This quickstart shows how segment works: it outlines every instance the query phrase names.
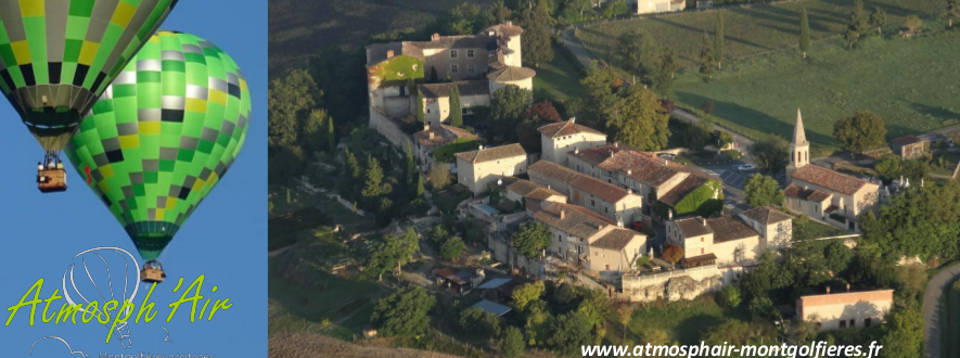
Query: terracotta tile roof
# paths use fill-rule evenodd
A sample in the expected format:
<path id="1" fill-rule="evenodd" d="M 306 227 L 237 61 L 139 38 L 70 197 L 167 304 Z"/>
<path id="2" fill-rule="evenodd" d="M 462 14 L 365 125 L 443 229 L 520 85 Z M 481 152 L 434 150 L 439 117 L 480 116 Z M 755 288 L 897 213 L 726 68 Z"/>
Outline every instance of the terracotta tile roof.
<path id="1" fill-rule="evenodd" d="M 538 128 L 539 132 L 550 137 L 556 137 L 576 134 L 579 133 L 586 133 L 603 134 L 603 133 L 594 129 L 581 125 L 575 123 L 575 119 L 571 118 L 570 120 L 545 125 Z"/>
<path id="2" fill-rule="evenodd" d="M 732 217 L 724 216 L 720 217 L 707 219 L 707 223 L 714 232 L 714 243 L 719 243 L 746 238 L 759 235 L 760 234 L 740 220 Z"/>
<path id="3" fill-rule="evenodd" d="M 536 75 L 536 71 L 525 67 L 503 66 L 502 67 L 487 74 L 488 79 L 501 82 L 517 81 L 534 77 Z"/>
<path id="4" fill-rule="evenodd" d="M 790 197 L 797 198 L 801 200 L 816 202 L 821 203 L 829 198 L 833 195 L 818 189 L 805 189 L 797 185 L 791 184 L 784 191 L 785 196 Z"/>
<path id="5" fill-rule="evenodd" d="M 525 196 L 539 188 L 542 187 L 538 184 L 528 180 L 510 177 L 509 179 L 505 178 L 506 180 L 513 181 L 506 185 L 505 189 L 508 191 L 513 192 L 520 196 Z"/>
<path id="6" fill-rule="evenodd" d="M 413 137 L 423 148 L 436 148 L 450 143 L 458 139 L 464 138 L 469 139 L 476 139 L 477 136 L 461 128 L 445 125 L 441 125 L 440 127 L 434 126 L 428 130 L 424 130 L 414 133 Z M 433 132 L 433 137 L 431 138 L 429 132 Z"/>
<path id="7" fill-rule="evenodd" d="M 451 90 L 454 85 L 458 86 L 459 90 L 461 96 L 484 95 L 489 93 L 489 82 L 486 80 L 466 80 L 462 81 L 437 83 L 425 83 L 418 86 L 424 98 L 442 98 L 449 97 Z"/>
<path id="8" fill-rule="evenodd" d="M 631 230 L 617 227 L 611 230 L 594 241 L 589 245 L 601 248 L 616 250 L 622 250 L 631 242 L 635 239 L 642 239 L 643 235 Z"/>
<path id="9" fill-rule="evenodd" d="M 676 162 L 657 157 L 655 153 L 643 152 L 622 144 L 613 143 L 609 145 L 572 151 L 568 154 L 594 166 L 610 172 L 619 172 L 639 182 L 652 186 L 658 186 L 678 175 L 688 175 L 686 173 L 694 173 L 701 176 L 707 175 Z"/>
<path id="10" fill-rule="evenodd" d="M 674 221 L 684 238 L 699 236 L 713 233 L 712 228 L 708 225 L 704 225 L 702 217 L 692 217 L 688 218 L 680 219 Z"/>
<path id="11" fill-rule="evenodd" d="M 871 302 L 892 302 L 894 289 L 877 290 L 854 292 L 848 292 L 802 296 L 797 300 L 797 304 L 802 307 L 842 304 L 846 305 L 855 304 L 862 301 Z"/>
<path id="12" fill-rule="evenodd" d="M 583 175 L 575 171 L 550 161 L 544 160 L 540 160 L 528 167 L 527 171 L 531 176 L 536 175 L 542 176 L 554 179 L 558 181 L 567 183 L 571 182 L 576 178 Z"/>
<path id="13" fill-rule="evenodd" d="M 586 239 L 593 237 L 607 226 L 615 224 L 611 221 L 583 207 L 575 205 L 562 203 L 541 203 L 541 210 L 534 212 L 533 217 L 546 225 L 565 232 L 573 236 Z M 563 214 L 561 219 L 561 210 Z"/>
<path id="14" fill-rule="evenodd" d="M 516 143 L 492 147 L 479 149 L 471 151 L 456 153 L 456 157 L 469 163 L 480 163 L 522 156 L 526 157 L 526 152 L 519 143 Z"/>
<path id="15" fill-rule="evenodd" d="M 802 166 L 792 174 L 792 178 L 798 180 L 826 188 L 833 191 L 848 195 L 852 195 L 869 182 L 858 178 L 816 165 L 810 165 Z"/>
<path id="16" fill-rule="evenodd" d="M 699 176 L 689 175 L 667 193 L 661 196 L 658 200 L 663 203 L 671 207 L 673 207 L 689 193 L 707 182 L 707 179 Z"/>
<path id="17" fill-rule="evenodd" d="M 589 193 L 609 203 L 616 203 L 631 193 L 626 190 L 617 186 L 586 175 L 580 175 L 570 182 L 571 186 L 581 191 Z"/>
<path id="18" fill-rule="evenodd" d="M 496 49 L 496 39 L 483 35 L 453 35 L 451 36 L 439 36 L 437 40 L 423 41 L 405 41 L 405 42 L 423 49 L 455 49 L 466 48 Z"/>
<path id="19" fill-rule="evenodd" d="M 718 259 L 714 253 L 709 253 L 701 255 L 694 256 L 684 259 L 684 262 L 689 265 L 696 266 L 701 266 L 698 264 L 712 262 Z"/>
<path id="20" fill-rule="evenodd" d="M 773 208 L 766 206 L 749 209 L 741 213 L 744 216 L 763 224 L 770 224 L 793 219 L 791 216 Z"/>
<path id="21" fill-rule="evenodd" d="M 387 55 L 392 49 L 394 57 L 402 55 L 410 56 L 424 61 L 423 53 L 421 48 L 409 42 L 397 41 L 393 42 L 385 43 L 379 43 L 371 44 L 366 47 L 367 53 L 367 66 L 374 66 L 388 59 Z"/>

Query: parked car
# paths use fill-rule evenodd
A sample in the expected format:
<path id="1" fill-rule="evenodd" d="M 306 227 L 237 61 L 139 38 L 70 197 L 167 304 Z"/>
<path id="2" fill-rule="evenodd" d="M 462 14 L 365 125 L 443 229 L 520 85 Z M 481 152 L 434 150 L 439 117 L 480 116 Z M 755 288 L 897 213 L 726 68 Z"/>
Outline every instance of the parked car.
<path id="1" fill-rule="evenodd" d="M 749 163 L 745 163 L 738 166 L 737 165 L 737 170 L 742 172 L 751 171 L 755 170 L 756 169 L 755 165 Z"/>
<path id="2" fill-rule="evenodd" d="M 642 231 L 643 227 L 643 222 L 641 221 L 636 221 L 632 223 L 631 228 L 634 230 L 638 231 Z"/>
<path id="3" fill-rule="evenodd" d="M 672 160 L 676 159 L 676 155 L 671 153 L 659 153 L 657 156 L 660 158 Z"/>

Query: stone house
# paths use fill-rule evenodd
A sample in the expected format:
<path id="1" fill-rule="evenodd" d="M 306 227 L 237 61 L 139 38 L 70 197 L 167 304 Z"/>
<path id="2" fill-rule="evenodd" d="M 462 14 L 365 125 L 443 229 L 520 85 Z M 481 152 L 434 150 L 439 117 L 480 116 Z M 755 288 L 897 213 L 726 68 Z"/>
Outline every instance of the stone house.
<path id="1" fill-rule="evenodd" d="M 538 130 L 541 134 L 541 150 L 542 154 L 541 159 L 565 165 L 567 164 L 567 153 L 574 150 L 590 148 L 605 145 L 607 137 L 606 134 L 591 128 L 581 125 L 575 123 L 575 118 L 570 118 L 569 120 L 560 122 L 552 123 L 542 126 Z"/>
<path id="2" fill-rule="evenodd" d="M 505 187 L 505 195 L 507 199 L 519 203 L 525 207 L 527 212 L 531 213 L 539 210 L 544 203 L 567 203 L 567 196 L 555 190 L 540 185 L 534 182 L 528 180 L 516 178 L 508 178 L 509 183 Z"/>
<path id="3" fill-rule="evenodd" d="M 684 249 L 683 262 L 684 267 L 693 267 L 712 264 L 721 266 L 740 265 L 752 265 L 759 254 L 766 249 L 775 249 L 785 246 L 792 239 L 792 221 L 789 215 L 768 207 L 761 207 L 748 210 L 735 217 L 723 216 L 714 218 L 692 217 L 668 221 L 666 225 L 667 242 L 678 246 Z"/>
<path id="4" fill-rule="evenodd" d="M 787 209 L 849 230 L 859 230 L 856 219 L 860 213 L 875 206 L 879 198 L 879 185 L 862 179 L 809 163 L 809 143 L 806 139 L 800 111 L 798 110 L 794 136 L 790 146 L 791 152 L 790 162 L 786 170 L 789 183 L 785 191 Z"/>
<path id="5" fill-rule="evenodd" d="M 922 159 L 930 155 L 930 149 L 931 141 L 927 138 L 914 135 L 906 135 L 908 136 L 899 137 L 891 140 L 891 150 L 903 160 L 913 160 Z"/>
<path id="6" fill-rule="evenodd" d="M 636 0 L 636 14 L 645 14 L 669 12 L 676 12 L 684 10 L 686 6 L 686 0 Z"/>
<path id="7" fill-rule="evenodd" d="M 466 187 L 475 194 L 479 194 L 487 190 L 488 186 L 497 182 L 497 179 L 526 173 L 527 159 L 527 154 L 520 144 L 514 143 L 494 147 L 486 148 L 482 145 L 476 150 L 458 153 L 455 154 L 457 165 L 457 175 L 458 183 Z"/>
<path id="8" fill-rule="evenodd" d="M 547 186 L 568 196 L 570 203 L 580 205 L 621 224 L 642 220 L 643 197 L 629 189 L 625 189 L 578 172 L 549 161 L 541 160 L 528 167 L 528 173 L 530 180 L 541 185 Z"/>
<path id="9" fill-rule="evenodd" d="M 608 219 L 581 206 L 561 203 L 545 203 L 541 209 L 533 213 L 533 218 L 546 226 L 550 235 L 550 242 L 547 252 L 572 265 L 576 265 L 598 275 L 603 279 L 611 281 L 619 277 L 623 272 L 628 271 L 634 266 L 636 259 L 644 254 L 646 247 L 646 236 L 641 233 L 618 226 Z"/>
<path id="10" fill-rule="evenodd" d="M 645 205 L 651 209 L 657 201 L 672 209 L 684 198 L 692 192 L 709 183 L 719 181 L 699 171 L 658 156 L 654 153 L 640 151 L 618 143 L 583 149 L 578 148 L 568 153 L 567 166 L 577 171 L 641 194 L 646 197 Z"/>
<path id="11" fill-rule="evenodd" d="M 534 71 L 522 66 L 521 27 L 508 22 L 486 28 L 476 35 L 450 36 L 432 35 L 428 41 L 401 41 L 371 44 L 366 47 L 366 59 L 369 105 L 369 126 L 382 134 L 394 145 L 403 146 L 411 141 L 410 134 L 404 131 L 404 118 L 415 114 L 417 106 L 417 90 L 423 95 L 424 112 L 434 126 L 447 122 L 450 114 L 450 89 L 454 86 L 458 87 L 461 99 L 461 109 L 489 105 L 490 96 L 498 89 L 511 84 L 532 91 Z"/>
<path id="12" fill-rule="evenodd" d="M 889 289 L 855 292 L 831 293 L 828 286 L 826 294 L 802 296 L 796 300 L 796 315 L 802 321 L 815 322 L 819 331 L 833 330 L 847 328 L 868 327 L 872 325 L 882 323 L 884 316 L 891 310 L 893 303 L 893 290 Z"/>
<path id="13" fill-rule="evenodd" d="M 453 142 L 467 140 L 477 140 L 477 136 L 461 128 L 445 125 L 432 125 L 426 123 L 423 130 L 415 133 L 411 136 L 413 144 L 412 149 L 414 155 L 417 159 L 418 164 L 422 170 L 426 170 L 432 166 L 433 162 L 433 152 L 437 149 Z"/>

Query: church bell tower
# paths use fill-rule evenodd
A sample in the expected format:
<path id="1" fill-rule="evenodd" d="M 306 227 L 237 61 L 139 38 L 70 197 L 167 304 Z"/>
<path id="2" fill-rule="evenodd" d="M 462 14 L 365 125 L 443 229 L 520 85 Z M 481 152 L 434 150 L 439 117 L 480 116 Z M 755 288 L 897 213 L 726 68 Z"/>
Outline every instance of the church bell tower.
<path id="1" fill-rule="evenodd" d="M 786 170 L 788 180 L 795 171 L 809 164 L 809 143 L 806 139 L 800 110 L 798 107 L 797 112 L 797 116 L 793 138 L 790 147 L 791 156 L 789 164 L 786 169 Z"/>

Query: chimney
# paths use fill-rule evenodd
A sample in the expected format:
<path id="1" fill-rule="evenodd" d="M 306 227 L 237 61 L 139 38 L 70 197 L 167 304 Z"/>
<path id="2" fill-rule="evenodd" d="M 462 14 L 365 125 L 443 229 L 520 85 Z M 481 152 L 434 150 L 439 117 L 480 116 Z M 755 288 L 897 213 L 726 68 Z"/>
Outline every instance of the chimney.
<path id="1" fill-rule="evenodd" d="M 850 285 L 848 282 L 846 285 L 846 292 L 850 292 Z"/>
<path id="2" fill-rule="evenodd" d="M 429 121 L 425 121 L 424 126 L 424 131 L 430 131 L 431 127 Z"/>
<path id="3" fill-rule="evenodd" d="M 435 133 L 433 131 L 429 131 L 428 134 L 428 139 L 433 140 L 435 136 Z"/>
<path id="4" fill-rule="evenodd" d="M 546 186 L 548 190 L 552 190 L 551 186 L 550 184 L 546 184 L 548 185 Z"/>
<path id="5" fill-rule="evenodd" d="M 664 159 L 664 166 L 668 166 L 669 164 L 668 165 L 668 160 L 666 159 Z"/>
<path id="6" fill-rule="evenodd" d="M 629 194 L 633 194 L 633 192 L 631 188 L 627 188 L 627 193 Z"/>
<path id="7" fill-rule="evenodd" d="M 706 227 L 707 226 L 707 222 L 705 218 L 701 217 L 700 218 L 701 222 L 704 227 Z"/>
<path id="8" fill-rule="evenodd" d="M 440 37 L 439 33 L 433 33 L 431 36 L 431 41 L 437 41 L 441 38 Z"/>
<path id="9" fill-rule="evenodd" d="M 386 56 L 388 59 L 394 57 L 394 50 L 390 49 L 391 50 L 387 50 L 386 55 Z"/>
<path id="10" fill-rule="evenodd" d="M 478 147 L 478 151 L 482 151 L 484 148 L 484 146 L 483 145 L 479 145 Z"/>
<path id="11" fill-rule="evenodd" d="M 512 26 L 512 20 L 507 20 L 506 19 L 505 24 L 508 26 Z"/>
<path id="12" fill-rule="evenodd" d="M 830 294 L 830 286 L 826 286 L 826 294 Z"/>
<path id="13" fill-rule="evenodd" d="M 560 213 L 560 219 L 563 220 L 565 219 L 565 209 L 563 208 L 561 208 Z"/>
<path id="14" fill-rule="evenodd" d="M 574 152 L 574 154 L 579 154 L 580 152 L 579 148 L 577 147 L 575 147 Z"/>
<path id="15" fill-rule="evenodd" d="M 618 148 L 619 146 L 619 142 L 614 142 L 613 145 L 614 148 Z"/>
<path id="16" fill-rule="evenodd" d="M 626 171 L 627 175 L 632 175 L 632 169 L 629 169 Z"/>
<path id="17" fill-rule="evenodd" d="M 618 219 L 617 223 L 617 227 L 619 228 L 623 228 L 624 227 L 624 223 L 623 223 L 622 219 Z"/>
<path id="18" fill-rule="evenodd" d="M 574 122 L 575 124 L 575 117 L 570 117 L 569 122 L 573 124 Z"/>

